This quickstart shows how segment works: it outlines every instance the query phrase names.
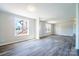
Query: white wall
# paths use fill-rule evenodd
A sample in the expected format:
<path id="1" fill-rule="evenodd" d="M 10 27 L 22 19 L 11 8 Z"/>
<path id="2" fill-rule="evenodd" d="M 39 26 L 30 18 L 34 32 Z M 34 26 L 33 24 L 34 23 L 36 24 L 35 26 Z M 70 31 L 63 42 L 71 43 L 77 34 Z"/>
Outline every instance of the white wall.
<path id="1" fill-rule="evenodd" d="M 76 28 L 77 26 L 76 31 L 76 49 L 79 49 L 79 16 L 77 22 Z"/>
<path id="2" fill-rule="evenodd" d="M 41 21 L 40 22 L 40 34 L 39 32 L 40 36 L 42 36 L 46 34 L 46 28 L 45 23 L 47 22 Z"/>
<path id="3" fill-rule="evenodd" d="M 35 24 L 35 20 L 30 18 L 20 16 L 16 15 L 6 12 L 0 11 L 0 45 L 3 45 L 15 42 L 26 40 L 35 38 L 35 34 L 36 30 L 35 29 L 36 25 Z M 15 36 L 15 18 L 17 18 L 17 17 L 21 19 L 28 20 L 29 20 L 29 27 L 30 25 L 29 30 L 29 35 L 25 36 L 27 35 L 23 36 Z"/>
<path id="4" fill-rule="evenodd" d="M 55 24 L 51 24 L 51 30 L 52 34 L 55 34 Z"/>
<path id="5" fill-rule="evenodd" d="M 40 34 L 39 32 L 40 36 L 41 37 L 46 36 L 52 34 L 53 32 L 52 27 L 53 29 L 53 25 L 51 23 L 51 32 L 48 32 L 47 34 L 46 30 L 47 32 L 46 27 L 46 22 L 44 21 L 40 21 Z"/>
<path id="6" fill-rule="evenodd" d="M 66 21 L 58 23 L 57 23 L 55 28 L 56 28 L 55 34 L 56 33 L 58 35 L 62 35 L 69 36 L 73 36 L 73 22 L 71 21 Z"/>
<path id="7" fill-rule="evenodd" d="M 79 2 L 76 7 L 77 7 L 76 16 L 77 17 L 76 20 L 76 49 L 79 49 Z"/>

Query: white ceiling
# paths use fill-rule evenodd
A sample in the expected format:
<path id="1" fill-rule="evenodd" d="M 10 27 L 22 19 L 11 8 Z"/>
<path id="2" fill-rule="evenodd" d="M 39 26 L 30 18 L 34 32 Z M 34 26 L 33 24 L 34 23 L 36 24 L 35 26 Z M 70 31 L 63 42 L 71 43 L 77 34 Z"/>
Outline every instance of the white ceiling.
<path id="1" fill-rule="evenodd" d="M 35 18 L 40 17 L 42 21 L 43 20 L 48 20 L 46 21 L 51 20 L 49 21 L 53 20 L 57 21 L 64 20 L 68 20 L 73 17 L 75 17 L 76 13 L 76 4 L 68 3 L 34 3 L 36 4 L 32 3 L 31 4 L 29 3 L 16 3 L 12 4 L 10 3 L 8 4 L 0 4 L 0 9 L 10 12 L 16 14 L 28 17 L 33 18 Z M 35 11 L 33 12 L 28 11 L 27 7 L 29 6 L 33 6 L 35 9 Z"/>

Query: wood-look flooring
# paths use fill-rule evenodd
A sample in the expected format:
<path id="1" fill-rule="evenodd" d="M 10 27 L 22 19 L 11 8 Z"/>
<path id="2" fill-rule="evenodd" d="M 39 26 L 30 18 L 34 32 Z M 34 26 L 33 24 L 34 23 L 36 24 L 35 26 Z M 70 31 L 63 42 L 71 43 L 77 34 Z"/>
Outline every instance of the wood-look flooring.
<path id="1" fill-rule="evenodd" d="M 72 42 L 73 44 L 72 40 L 73 41 L 72 39 L 74 38 L 66 36 L 61 36 L 53 35 L 52 36 L 46 37 L 39 40 L 31 40 L 17 43 L 7 45 L 3 46 L 0 47 L 0 56 L 76 56 L 77 54 L 76 55 L 76 50 L 75 50 L 73 46 L 72 48 Z"/>

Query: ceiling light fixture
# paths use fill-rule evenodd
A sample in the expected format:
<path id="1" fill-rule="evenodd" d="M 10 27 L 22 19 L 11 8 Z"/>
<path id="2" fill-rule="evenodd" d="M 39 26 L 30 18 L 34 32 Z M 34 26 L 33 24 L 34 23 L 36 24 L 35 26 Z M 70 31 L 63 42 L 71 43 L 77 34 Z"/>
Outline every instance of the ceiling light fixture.
<path id="1" fill-rule="evenodd" d="M 29 5 L 28 7 L 27 5 L 27 10 L 31 12 L 33 12 L 37 9 L 33 6 Z"/>

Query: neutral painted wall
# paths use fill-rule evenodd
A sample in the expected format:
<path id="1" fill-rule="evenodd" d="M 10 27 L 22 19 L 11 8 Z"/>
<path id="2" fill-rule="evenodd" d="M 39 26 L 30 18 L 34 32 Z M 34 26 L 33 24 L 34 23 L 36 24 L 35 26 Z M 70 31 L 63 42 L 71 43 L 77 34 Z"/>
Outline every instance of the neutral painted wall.
<path id="1" fill-rule="evenodd" d="M 76 21 L 76 49 L 79 49 L 79 2 L 78 5 L 76 7 L 78 8 L 76 12 L 77 15 L 75 16 L 77 16 Z"/>
<path id="2" fill-rule="evenodd" d="M 35 30 L 36 25 L 35 24 L 35 20 L 30 18 L 24 17 L 17 15 L 12 14 L 7 12 L 0 11 L 0 45 L 3 45 L 16 42 L 25 40 L 34 39 L 35 37 L 35 36 L 36 28 Z M 29 35 L 21 36 L 15 36 L 15 18 L 19 18 L 25 20 L 29 20 Z"/>
<path id="3" fill-rule="evenodd" d="M 72 36 L 73 36 L 73 22 L 71 21 L 63 21 L 65 22 L 56 23 L 56 25 L 55 30 L 56 28 L 55 34 L 59 35 Z"/>
<path id="4" fill-rule="evenodd" d="M 78 16 L 77 24 L 76 28 L 77 26 L 76 31 L 76 49 L 79 49 L 79 18 Z"/>
<path id="5" fill-rule="evenodd" d="M 39 33 L 41 36 L 45 34 L 46 34 L 46 28 L 45 23 L 47 22 L 41 21 L 40 22 L 40 26 L 39 24 L 40 28 L 40 33 Z"/>
<path id="6" fill-rule="evenodd" d="M 55 34 L 55 24 L 51 24 L 51 30 L 52 34 Z"/>
<path id="7" fill-rule="evenodd" d="M 78 31 L 76 32 L 77 33 L 77 40 L 78 42 L 77 45 L 78 45 L 78 49 L 79 49 L 79 9 L 78 9 L 78 21 L 77 21 L 77 29 L 78 29 Z M 79 6 L 79 5 L 78 5 Z M 79 8 L 79 7 L 78 8 Z"/>
<path id="8" fill-rule="evenodd" d="M 52 34 L 53 32 L 53 30 L 52 30 L 54 26 L 51 24 L 51 32 L 48 32 L 47 34 L 46 29 L 46 22 L 44 21 L 40 21 L 40 34 L 39 32 L 40 36 L 41 37 L 46 36 Z"/>

